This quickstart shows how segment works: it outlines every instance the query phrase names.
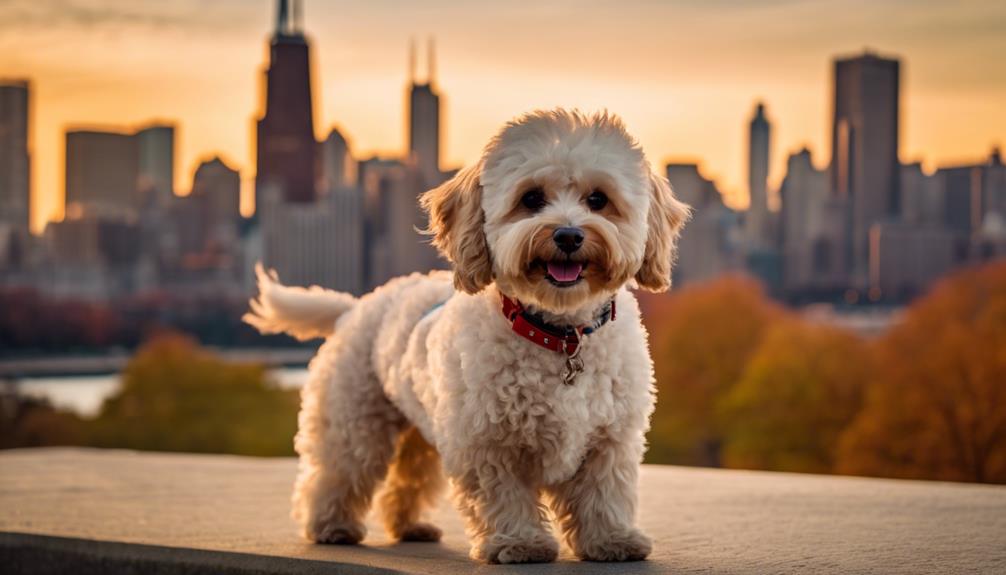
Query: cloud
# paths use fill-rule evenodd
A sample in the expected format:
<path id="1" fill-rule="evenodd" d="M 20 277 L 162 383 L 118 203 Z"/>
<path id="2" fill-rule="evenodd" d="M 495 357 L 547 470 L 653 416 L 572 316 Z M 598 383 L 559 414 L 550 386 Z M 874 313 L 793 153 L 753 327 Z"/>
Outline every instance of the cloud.
<path id="1" fill-rule="evenodd" d="M 90 31 L 128 28 L 132 29 L 141 28 L 164 30 L 173 29 L 188 30 L 213 26 L 221 26 L 246 19 L 241 2 L 235 0 L 215 1 L 211 3 L 192 0 L 157 1 L 151 0 L 7 0 L 0 4 L 0 29 L 21 33 L 28 33 L 35 30 L 70 29 Z"/>

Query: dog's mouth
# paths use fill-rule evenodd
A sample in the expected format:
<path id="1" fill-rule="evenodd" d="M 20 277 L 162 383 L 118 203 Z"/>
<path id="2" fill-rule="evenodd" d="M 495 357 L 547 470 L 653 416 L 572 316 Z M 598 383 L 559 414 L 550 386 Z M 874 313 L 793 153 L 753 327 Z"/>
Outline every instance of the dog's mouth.
<path id="1" fill-rule="evenodd" d="M 566 260 L 554 260 L 546 262 L 538 262 L 545 270 L 545 277 L 552 285 L 562 288 L 574 286 L 583 279 L 582 272 L 587 267 L 585 263 Z"/>

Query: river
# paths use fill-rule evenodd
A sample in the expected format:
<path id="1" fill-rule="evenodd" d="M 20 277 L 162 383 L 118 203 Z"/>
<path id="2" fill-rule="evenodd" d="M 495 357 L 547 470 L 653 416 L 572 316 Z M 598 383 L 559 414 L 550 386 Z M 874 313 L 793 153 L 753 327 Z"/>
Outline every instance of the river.
<path id="1" fill-rule="evenodd" d="M 120 374 L 106 374 L 104 375 L 86 375 L 31 377 L 16 379 L 15 383 L 18 393 L 47 399 L 56 407 L 74 412 L 83 416 L 94 416 L 100 409 L 103 401 L 118 390 L 121 385 Z M 281 367 L 270 370 L 270 374 L 281 388 L 294 389 L 302 387 L 306 381 L 308 373 L 306 367 Z"/>

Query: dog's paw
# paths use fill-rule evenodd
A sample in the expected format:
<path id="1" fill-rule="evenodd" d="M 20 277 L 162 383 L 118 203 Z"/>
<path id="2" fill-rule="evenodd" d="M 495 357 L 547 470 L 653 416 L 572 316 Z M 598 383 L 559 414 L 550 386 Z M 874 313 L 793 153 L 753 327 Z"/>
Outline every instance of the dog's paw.
<path id="1" fill-rule="evenodd" d="M 328 523 L 316 526 L 311 532 L 306 533 L 307 538 L 319 544 L 331 544 L 350 545 L 359 543 L 364 537 L 366 533 L 366 529 L 362 524 L 341 522 L 343 523 Z"/>
<path id="2" fill-rule="evenodd" d="M 500 546 L 489 555 L 487 560 L 491 563 L 507 564 L 516 563 L 543 563 L 555 561 L 558 554 L 558 543 L 554 539 L 550 540 L 538 540 L 523 542 L 514 542 Z"/>
<path id="3" fill-rule="evenodd" d="M 493 536 L 482 545 L 473 549 L 472 557 L 491 563 L 507 564 L 516 563 L 543 563 L 555 561 L 558 555 L 559 546 L 557 541 L 550 535 L 543 533 L 526 539 L 503 536 Z"/>
<path id="4" fill-rule="evenodd" d="M 652 547 L 651 539 L 636 529 L 610 533 L 591 541 L 580 541 L 577 550 L 577 555 L 582 559 L 587 561 L 610 562 L 639 561 L 644 559 L 651 553 Z"/>
<path id="5" fill-rule="evenodd" d="M 442 535 L 441 529 L 429 523 L 417 523 L 404 527 L 398 537 L 399 540 L 405 542 L 436 542 L 440 540 Z"/>

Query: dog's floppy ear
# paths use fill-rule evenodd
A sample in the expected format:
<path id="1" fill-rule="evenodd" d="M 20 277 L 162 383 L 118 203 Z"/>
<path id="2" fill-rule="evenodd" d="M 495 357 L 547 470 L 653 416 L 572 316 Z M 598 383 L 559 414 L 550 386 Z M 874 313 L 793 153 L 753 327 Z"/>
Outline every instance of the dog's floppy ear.
<path id="1" fill-rule="evenodd" d="M 675 254 L 676 241 L 684 224 L 692 214 L 689 207 L 675 198 L 666 178 L 649 170 L 649 182 L 651 190 L 651 200 L 648 215 L 648 235 L 642 264 L 635 278 L 641 288 L 653 292 L 664 292 L 671 286 L 671 269 Z"/>
<path id="2" fill-rule="evenodd" d="M 426 232 L 432 235 L 432 243 L 454 266 L 454 284 L 457 289 L 470 293 L 477 293 L 492 282 L 492 264 L 484 231 L 485 219 L 481 204 L 482 192 L 480 181 L 481 163 L 462 170 L 452 178 L 438 187 L 424 193 L 421 197 L 421 204 L 429 216 L 429 224 Z"/>

